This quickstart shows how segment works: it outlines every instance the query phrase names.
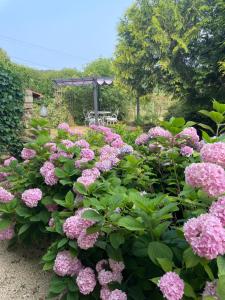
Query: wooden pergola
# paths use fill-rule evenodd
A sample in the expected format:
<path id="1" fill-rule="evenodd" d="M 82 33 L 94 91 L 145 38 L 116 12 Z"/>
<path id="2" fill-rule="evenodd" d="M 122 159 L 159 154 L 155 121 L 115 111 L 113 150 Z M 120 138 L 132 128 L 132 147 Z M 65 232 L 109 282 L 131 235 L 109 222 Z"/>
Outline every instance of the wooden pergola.
<path id="1" fill-rule="evenodd" d="M 109 77 L 85 77 L 83 78 L 77 78 L 61 79 L 57 79 L 53 80 L 56 85 L 56 86 L 60 87 L 67 86 L 88 86 L 92 85 L 93 87 L 93 97 L 94 107 L 95 119 L 95 123 L 98 124 L 98 113 L 99 109 L 98 104 L 98 87 L 100 86 L 107 85 L 111 85 L 113 82 L 113 78 Z"/>

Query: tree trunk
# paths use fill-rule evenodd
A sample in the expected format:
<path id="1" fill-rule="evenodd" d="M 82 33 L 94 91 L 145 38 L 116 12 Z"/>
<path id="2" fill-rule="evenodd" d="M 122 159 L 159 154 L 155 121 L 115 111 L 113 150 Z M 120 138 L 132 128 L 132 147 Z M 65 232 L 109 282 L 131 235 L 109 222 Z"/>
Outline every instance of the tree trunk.
<path id="1" fill-rule="evenodd" d="M 137 122 L 140 118 L 140 99 L 138 95 L 136 98 L 136 116 Z"/>

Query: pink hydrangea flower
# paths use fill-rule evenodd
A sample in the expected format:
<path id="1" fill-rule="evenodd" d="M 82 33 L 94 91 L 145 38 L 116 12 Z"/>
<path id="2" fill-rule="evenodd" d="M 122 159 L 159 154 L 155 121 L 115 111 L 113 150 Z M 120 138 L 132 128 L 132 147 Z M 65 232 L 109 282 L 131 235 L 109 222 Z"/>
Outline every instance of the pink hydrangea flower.
<path id="1" fill-rule="evenodd" d="M 206 283 L 202 296 L 206 297 L 209 296 L 213 296 L 215 300 L 219 300 L 219 298 L 217 294 L 217 281 L 215 280 L 212 282 L 206 282 Z"/>
<path id="2" fill-rule="evenodd" d="M 193 153 L 193 151 L 194 151 L 192 147 L 186 146 L 182 146 L 180 150 L 181 155 L 186 157 L 190 157 Z"/>
<path id="3" fill-rule="evenodd" d="M 74 128 L 70 128 L 68 131 L 69 134 L 73 136 L 76 135 L 81 136 L 84 134 L 78 129 Z"/>
<path id="4" fill-rule="evenodd" d="M 185 169 L 185 177 L 186 183 L 195 188 L 201 188 L 210 196 L 216 197 L 224 193 L 225 191 L 225 172 L 223 168 L 222 167 L 215 164 L 209 163 L 193 163 Z"/>
<path id="5" fill-rule="evenodd" d="M 54 170 L 54 168 L 55 168 L 53 163 L 48 161 L 46 161 L 40 169 L 40 172 L 43 177 L 45 177 L 49 171 Z"/>
<path id="6" fill-rule="evenodd" d="M 125 293 L 118 289 L 114 289 L 116 290 L 112 291 L 108 299 L 109 300 L 127 300 L 127 296 L 126 293 Z"/>
<path id="7" fill-rule="evenodd" d="M 45 144 L 44 147 L 49 149 L 51 153 L 53 153 L 57 151 L 58 149 L 57 150 L 57 145 L 56 144 L 52 142 L 49 142 Z"/>
<path id="8" fill-rule="evenodd" d="M 121 136 L 118 134 L 114 133 L 110 131 L 106 133 L 105 138 L 105 142 L 107 143 L 111 143 L 115 140 L 117 139 L 121 139 Z"/>
<path id="9" fill-rule="evenodd" d="M 82 171 L 82 177 L 89 177 L 91 176 L 95 178 L 96 179 L 100 177 L 100 173 L 98 169 L 95 167 L 91 169 L 86 169 Z"/>
<path id="10" fill-rule="evenodd" d="M 85 148 L 81 150 L 81 158 L 87 159 L 88 161 L 93 160 L 95 156 L 94 151 L 88 148 Z"/>
<path id="11" fill-rule="evenodd" d="M 57 128 L 61 130 L 68 131 L 70 129 L 69 124 L 64 122 L 65 123 L 60 123 Z"/>
<path id="12" fill-rule="evenodd" d="M 59 151 L 58 153 L 54 153 L 49 157 L 50 161 L 53 161 L 59 159 L 61 157 L 69 158 L 73 158 L 73 154 L 70 154 L 63 151 Z"/>
<path id="13" fill-rule="evenodd" d="M 13 238 L 15 234 L 14 229 L 14 228 L 15 227 L 11 226 L 5 229 L 1 230 L 0 231 L 0 239 L 1 241 L 5 240 L 9 240 Z"/>
<path id="14" fill-rule="evenodd" d="M 193 250 L 197 255 L 201 257 L 205 257 L 206 259 L 211 260 L 215 258 L 219 255 L 223 255 L 225 252 L 225 230 L 223 226 L 218 218 L 210 214 L 203 214 L 196 218 L 192 218 L 184 224 L 184 236 L 187 241 L 191 246 Z"/>
<path id="15" fill-rule="evenodd" d="M 53 186 L 57 184 L 58 182 L 58 178 L 55 174 L 55 169 L 51 169 L 53 170 L 48 171 L 44 178 L 44 180 L 46 184 L 46 185 Z"/>
<path id="16" fill-rule="evenodd" d="M 158 287 L 159 287 L 164 297 L 168 300 L 181 300 L 184 294 L 184 283 L 182 279 L 174 272 L 167 272 L 161 277 L 158 283 Z"/>
<path id="17" fill-rule="evenodd" d="M 199 137 L 195 128 L 193 127 L 189 127 L 187 128 L 186 128 L 178 134 L 175 136 L 178 138 L 183 138 L 191 142 L 191 144 L 197 144 L 199 141 Z"/>
<path id="18" fill-rule="evenodd" d="M 34 158 L 36 155 L 36 151 L 32 149 L 24 148 L 23 149 L 21 152 L 21 155 L 22 159 L 27 160 Z"/>
<path id="19" fill-rule="evenodd" d="M 100 260 L 96 265 L 96 271 L 99 272 L 107 267 L 108 267 L 108 260 L 104 259 Z"/>
<path id="20" fill-rule="evenodd" d="M 61 142 L 67 149 L 71 148 L 75 146 L 74 142 L 73 142 L 69 140 L 62 140 Z"/>
<path id="21" fill-rule="evenodd" d="M 124 261 L 116 261 L 112 259 L 109 259 L 109 263 L 110 267 L 113 271 L 113 272 L 118 273 L 123 271 L 125 267 L 124 263 L 122 262 Z"/>
<path id="22" fill-rule="evenodd" d="M 165 148 L 159 143 L 152 143 L 150 144 L 149 145 L 149 150 L 152 152 L 159 152 Z"/>
<path id="23" fill-rule="evenodd" d="M 205 144 L 202 148 L 200 152 L 201 157 L 204 162 L 208 162 L 217 164 L 225 168 L 225 143 L 221 142 L 216 142 L 218 143 L 209 144 Z"/>
<path id="24" fill-rule="evenodd" d="M 172 138 L 172 134 L 169 131 L 164 129 L 164 128 L 157 126 L 158 127 L 151 128 L 148 132 L 148 136 L 151 138 L 163 137 L 167 139 L 171 139 Z"/>
<path id="25" fill-rule="evenodd" d="M 211 206 L 209 210 L 210 214 L 214 215 L 215 216 L 219 219 L 223 226 L 225 226 L 225 197 L 220 197 L 217 202 L 216 200 Z"/>
<path id="26" fill-rule="evenodd" d="M 102 172 L 106 172 L 112 169 L 113 166 L 111 161 L 109 160 L 102 160 L 104 161 L 100 161 L 95 163 L 95 167 L 97 168 Z"/>
<path id="27" fill-rule="evenodd" d="M 0 187 L 0 202 L 3 203 L 7 203 L 11 201 L 12 199 L 13 201 L 14 196 L 9 192 L 2 187 Z"/>
<path id="28" fill-rule="evenodd" d="M 111 271 L 103 270 L 105 269 L 101 270 L 98 274 L 98 280 L 100 284 L 100 285 L 104 286 L 112 282 L 113 280 L 113 273 Z"/>
<path id="29" fill-rule="evenodd" d="M 75 216 L 72 216 L 66 219 L 63 225 L 63 230 L 67 237 L 71 239 L 78 239 L 79 235 L 83 232 L 82 231 L 93 225 L 96 222 L 82 218 L 82 214 L 89 209 L 81 209 L 76 212 Z"/>
<path id="30" fill-rule="evenodd" d="M 53 269 L 56 274 L 60 276 L 69 276 L 78 275 L 79 273 L 82 269 L 82 265 L 80 261 L 80 260 L 77 259 L 77 257 L 72 257 L 71 253 L 70 252 L 65 250 L 58 253 L 55 260 Z"/>
<path id="31" fill-rule="evenodd" d="M 92 176 L 82 176 L 78 178 L 77 177 L 77 182 L 81 183 L 82 184 L 86 187 L 87 187 L 94 183 L 96 179 Z"/>
<path id="32" fill-rule="evenodd" d="M 149 140 L 149 135 L 145 133 L 142 134 L 138 137 L 136 138 L 135 143 L 137 145 L 141 145 L 146 144 Z"/>
<path id="33" fill-rule="evenodd" d="M 111 292 L 111 291 L 107 286 L 103 286 L 100 291 L 100 299 L 103 300 L 108 300 L 110 296 Z"/>
<path id="34" fill-rule="evenodd" d="M 87 234 L 85 228 L 80 234 L 77 240 L 78 245 L 80 249 L 86 250 L 93 247 L 95 244 L 98 238 L 99 234 L 98 232 L 90 234 Z"/>
<path id="35" fill-rule="evenodd" d="M 80 271 L 76 279 L 76 282 L 78 287 L 81 294 L 86 295 L 90 294 L 94 289 L 96 285 L 96 280 L 94 272 L 91 268 L 84 268 L 84 269 Z"/>
<path id="36" fill-rule="evenodd" d="M 0 182 L 4 181 L 7 177 L 9 174 L 9 173 L 4 172 L 0 172 Z"/>
<path id="37" fill-rule="evenodd" d="M 82 148 L 88 148 L 91 146 L 89 144 L 86 140 L 82 139 L 77 141 L 73 144 L 77 147 Z"/>
<path id="38" fill-rule="evenodd" d="M 35 189 L 31 189 L 25 190 L 22 194 L 22 199 L 26 206 L 31 207 L 29 208 L 35 207 L 39 204 L 38 203 L 42 198 L 42 191 L 38 188 L 33 188 Z"/>
<path id="39" fill-rule="evenodd" d="M 6 166 L 7 167 L 8 166 L 12 163 L 10 162 L 17 160 L 16 158 L 12 156 L 12 157 L 9 158 L 3 161 L 5 162 L 3 163 L 5 167 Z"/>
<path id="40" fill-rule="evenodd" d="M 120 138 L 118 138 L 114 140 L 111 144 L 112 147 L 119 148 L 123 147 L 124 143 L 122 139 Z"/>

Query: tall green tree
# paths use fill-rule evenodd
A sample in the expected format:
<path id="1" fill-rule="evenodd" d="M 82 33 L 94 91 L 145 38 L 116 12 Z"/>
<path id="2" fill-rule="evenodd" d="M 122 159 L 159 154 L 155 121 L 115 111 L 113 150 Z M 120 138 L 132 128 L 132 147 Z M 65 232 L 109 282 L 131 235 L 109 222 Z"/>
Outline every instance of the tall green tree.
<path id="1" fill-rule="evenodd" d="M 160 85 L 166 90 L 173 93 L 181 99 L 185 101 L 186 106 L 189 106 L 188 112 L 197 111 L 199 105 L 208 103 L 214 97 L 225 101 L 225 93 L 224 78 L 222 73 L 224 60 L 225 46 L 224 40 L 225 34 L 225 1 L 219 0 L 136 0 L 134 4 L 130 7 L 121 21 L 119 28 L 119 41 L 115 55 L 115 62 L 116 72 L 119 79 L 137 93 L 146 94 L 156 85 Z"/>

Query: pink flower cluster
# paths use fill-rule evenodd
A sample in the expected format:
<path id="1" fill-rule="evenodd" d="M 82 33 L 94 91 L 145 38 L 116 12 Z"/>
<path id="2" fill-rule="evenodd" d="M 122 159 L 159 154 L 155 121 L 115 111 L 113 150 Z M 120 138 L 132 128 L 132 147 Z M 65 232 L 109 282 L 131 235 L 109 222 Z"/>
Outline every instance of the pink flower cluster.
<path id="1" fill-rule="evenodd" d="M 4 181 L 7 177 L 9 174 L 9 173 L 4 172 L 0 172 L 0 182 Z"/>
<path id="2" fill-rule="evenodd" d="M 71 148 L 75 146 L 75 143 L 69 140 L 62 140 L 61 142 L 67 149 Z"/>
<path id="3" fill-rule="evenodd" d="M 11 201 L 12 199 L 13 201 L 14 196 L 9 192 L 2 187 L 0 187 L 0 202 L 3 203 L 7 203 Z"/>
<path id="4" fill-rule="evenodd" d="M 35 157 L 36 155 L 36 151 L 32 149 L 24 148 L 23 149 L 21 152 L 21 155 L 22 159 L 27 160 L 29 160 Z"/>
<path id="5" fill-rule="evenodd" d="M 73 144 L 77 147 L 82 148 L 88 148 L 91 146 L 89 144 L 86 140 L 82 139 L 77 141 Z"/>
<path id="6" fill-rule="evenodd" d="M 194 151 L 192 147 L 188 146 L 181 146 L 180 152 L 182 156 L 189 157 L 193 154 Z"/>
<path id="7" fill-rule="evenodd" d="M 82 148 L 81 153 L 80 152 L 81 158 L 79 160 L 75 161 L 75 165 L 77 168 L 81 168 L 82 166 L 83 165 L 90 161 L 94 159 L 95 155 L 94 151 L 89 148 Z M 86 142 L 84 139 L 82 143 L 84 145 Z M 89 144 L 88 145 L 89 147 Z"/>
<path id="8" fill-rule="evenodd" d="M 84 295 L 87 295 L 91 293 L 94 289 L 96 285 L 96 280 L 94 271 L 90 268 L 88 267 L 83 269 L 79 272 L 79 273 L 76 279 L 76 282 L 80 292 L 81 293 Z"/>
<path id="9" fill-rule="evenodd" d="M 158 283 L 158 287 L 159 287 L 164 297 L 168 300 L 181 300 L 184 294 L 184 283 L 182 279 L 174 272 L 167 272 L 161 277 Z"/>
<path id="10" fill-rule="evenodd" d="M 205 144 L 202 148 L 200 152 L 201 157 L 204 162 L 208 162 L 217 164 L 225 168 L 225 143 L 221 142 L 215 142 L 217 143 L 209 144 Z"/>
<path id="11" fill-rule="evenodd" d="M 104 145 L 100 150 L 100 155 L 99 160 L 95 165 L 99 170 L 103 172 L 108 171 L 114 166 L 118 164 L 120 160 L 119 159 L 118 157 L 120 153 L 120 151 L 118 148 L 112 147 L 108 145 Z"/>
<path id="12" fill-rule="evenodd" d="M 210 208 L 209 209 L 209 213 L 215 216 L 219 219 L 223 226 L 225 226 L 225 197 L 220 197 L 218 200 L 213 203 L 212 204 Z"/>
<path id="13" fill-rule="evenodd" d="M 128 154 L 132 154 L 134 150 L 133 151 L 133 147 L 127 144 L 124 144 L 119 150 L 120 152 L 118 153 L 122 156 Z"/>
<path id="14" fill-rule="evenodd" d="M 136 138 L 135 143 L 137 145 L 141 145 L 146 144 L 149 140 L 150 138 L 148 134 L 144 133 L 142 134 L 138 137 Z"/>
<path id="15" fill-rule="evenodd" d="M 206 259 L 211 260 L 215 258 L 219 255 L 225 254 L 225 230 L 222 224 L 219 219 L 215 216 L 211 214 L 203 214 L 198 217 L 189 219 L 184 225 L 184 236 L 187 241 L 191 246 L 193 250 L 197 255 L 201 257 L 205 257 Z"/>
<path id="16" fill-rule="evenodd" d="M 70 129 L 69 124 L 64 122 L 65 123 L 60 123 L 57 128 L 61 130 L 67 131 L 66 132 Z"/>
<path id="17" fill-rule="evenodd" d="M 60 276 L 71 276 L 78 275 L 80 271 L 81 271 L 83 267 L 81 262 L 77 257 L 73 257 L 70 252 L 65 250 L 58 253 L 55 260 L 53 269 L 56 274 Z"/>
<path id="18" fill-rule="evenodd" d="M 127 297 L 125 293 L 119 290 L 117 290 L 111 291 L 108 286 L 109 283 L 116 282 L 121 283 L 123 278 L 122 273 L 125 267 L 124 263 L 121 261 L 116 261 L 112 259 L 108 260 L 104 259 L 99 261 L 96 265 L 96 270 L 98 274 L 98 279 L 99 283 L 101 286 L 100 297 L 102 300 L 115 299 L 127 299 Z"/>
<path id="19" fill-rule="evenodd" d="M 151 138 L 163 137 L 167 139 L 171 139 L 172 138 L 172 134 L 167 130 L 166 130 L 163 128 L 159 126 L 152 128 L 148 131 L 148 135 L 150 139 Z"/>
<path id="20" fill-rule="evenodd" d="M 44 178 L 45 183 L 50 186 L 56 185 L 58 181 L 58 177 L 55 174 L 55 168 L 53 163 L 48 161 L 46 161 L 40 169 L 40 172 L 41 174 Z"/>
<path id="21" fill-rule="evenodd" d="M 210 196 L 216 197 L 224 193 L 225 191 L 225 172 L 223 168 L 222 167 L 215 164 L 209 163 L 194 163 L 185 168 L 185 177 L 186 183 L 195 188 L 200 188 Z"/>
<path id="22" fill-rule="evenodd" d="M 23 202 L 29 207 L 32 208 L 37 206 L 39 201 L 42 199 L 42 192 L 39 188 L 35 188 L 33 189 L 29 189 L 23 192 L 21 197 Z"/>
<path id="23" fill-rule="evenodd" d="M 78 178 L 77 177 L 77 182 L 81 183 L 86 187 L 87 187 L 93 183 L 100 177 L 100 173 L 98 169 L 95 167 L 91 169 L 86 169 L 82 171 L 82 176 Z"/>
<path id="24" fill-rule="evenodd" d="M 53 161 L 59 159 L 61 157 L 69 158 L 73 158 L 73 154 L 70 154 L 63 151 L 59 151 L 59 152 L 51 154 L 50 158 L 49 156 L 50 161 Z"/>
<path id="25" fill-rule="evenodd" d="M 16 158 L 12 156 L 12 157 L 9 158 L 3 161 L 5 162 L 3 163 L 5 167 L 6 166 L 7 167 L 8 166 L 12 163 L 10 162 L 17 160 Z"/>
<path id="26" fill-rule="evenodd" d="M 15 227 L 11 226 L 5 229 L 1 230 L 0 231 L 0 239 L 1 241 L 5 240 L 9 240 L 13 238 L 15 234 L 14 229 L 14 228 Z"/>
<path id="27" fill-rule="evenodd" d="M 177 133 L 176 138 L 182 138 L 186 140 L 192 144 L 190 145 L 198 145 L 199 141 L 199 137 L 195 128 L 193 127 L 190 127 L 186 128 L 178 134 Z"/>
<path id="28" fill-rule="evenodd" d="M 217 294 L 217 281 L 215 280 L 212 282 L 206 282 L 206 283 L 202 296 L 206 297 L 209 296 L 209 297 L 211 296 L 215 297 L 212 299 L 219 300 L 219 298 Z"/>
<path id="29" fill-rule="evenodd" d="M 49 142 L 45 144 L 44 147 L 50 149 L 48 150 L 52 153 L 57 152 L 57 147 L 56 143 L 50 142 Z"/>
<path id="30" fill-rule="evenodd" d="M 86 230 L 94 224 L 95 224 L 95 222 L 90 220 L 84 219 L 82 216 L 83 213 L 88 210 L 92 210 L 89 208 L 85 208 L 77 211 L 75 215 L 70 217 L 66 219 L 63 225 L 63 230 L 66 235 L 69 239 L 77 239 L 78 246 L 82 249 L 86 250 L 93 247 L 96 242 L 98 238 L 99 234 L 98 232 L 91 234 L 87 234 Z"/>

